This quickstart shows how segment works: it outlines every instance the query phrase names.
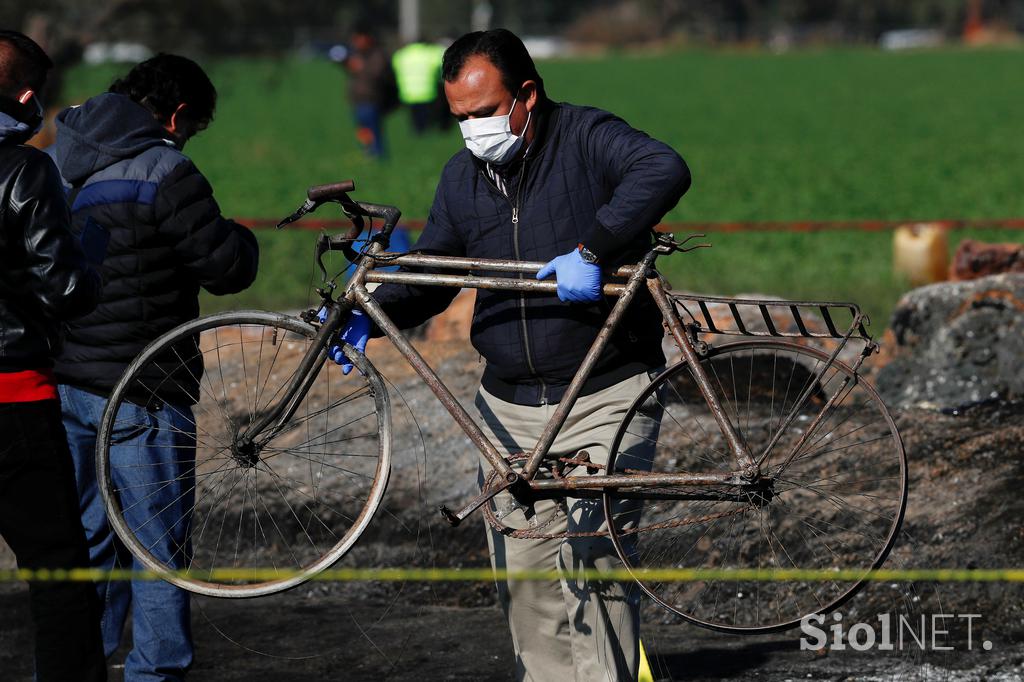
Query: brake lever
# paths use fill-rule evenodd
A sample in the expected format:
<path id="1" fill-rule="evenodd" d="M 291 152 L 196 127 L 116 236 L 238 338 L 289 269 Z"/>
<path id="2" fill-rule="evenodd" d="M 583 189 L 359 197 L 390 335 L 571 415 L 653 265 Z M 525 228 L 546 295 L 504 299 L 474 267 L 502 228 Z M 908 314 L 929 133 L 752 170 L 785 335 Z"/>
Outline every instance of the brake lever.
<path id="1" fill-rule="evenodd" d="M 679 253 L 685 253 L 693 251 L 698 249 L 705 248 L 711 248 L 713 244 L 707 243 L 701 243 L 690 247 L 682 248 L 678 248 Z"/>
<path id="2" fill-rule="evenodd" d="M 277 225 L 277 229 L 281 229 L 286 226 L 298 220 L 307 214 L 313 211 L 319 206 L 319 202 L 314 202 L 313 200 L 307 199 L 297 210 L 287 217 L 281 220 Z"/>
<path id="3" fill-rule="evenodd" d="M 703 238 L 707 235 L 703 233 L 698 233 L 696 234 L 691 234 L 681 241 L 674 241 L 673 245 L 678 252 L 685 253 L 702 248 L 711 248 L 713 244 L 707 243 L 702 243 L 687 247 L 683 246 L 692 239 Z"/>
<path id="4" fill-rule="evenodd" d="M 321 278 L 323 282 L 328 282 L 328 274 L 325 266 L 322 260 L 322 256 L 330 250 L 330 236 L 323 232 L 318 235 L 315 251 L 315 260 L 321 272 Z"/>

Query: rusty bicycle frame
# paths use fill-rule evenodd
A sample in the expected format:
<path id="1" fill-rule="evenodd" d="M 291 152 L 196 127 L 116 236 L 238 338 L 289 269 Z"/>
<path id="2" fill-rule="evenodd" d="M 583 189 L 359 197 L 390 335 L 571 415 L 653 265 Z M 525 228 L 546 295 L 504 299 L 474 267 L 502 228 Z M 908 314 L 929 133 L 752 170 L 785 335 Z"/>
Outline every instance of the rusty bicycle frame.
<path id="1" fill-rule="evenodd" d="M 482 430 L 372 296 L 366 285 L 392 283 L 555 294 L 557 282 L 525 279 L 523 275 L 535 275 L 545 263 L 385 252 L 386 244 L 401 214 L 397 208 L 354 201 L 346 195 L 355 185 L 347 182 L 311 188 L 308 201 L 294 214 L 281 222 L 280 227 L 328 202 L 340 203 L 355 225 L 345 237 L 320 236 L 316 260 L 327 280 L 322 254 L 340 249 L 356 267 L 339 299 L 332 299 L 333 283 L 320 292 L 327 313 L 291 384 L 278 404 L 250 426 L 242 442 L 273 436 L 291 417 L 328 354 L 326 349 L 352 308 L 361 308 L 400 352 L 498 474 L 499 484 L 485 488 L 459 511 L 440 508 L 447 521 L 455 526 L 499 493 L 507 490 L 520 501 L 548 497 L 601 495 L 605 489 L 628 488 L 632 490 L 670 486 L 733 486 L 747 489 L 763 484 L 770 454 L 795 417 L 800 406 L 855 332 L 868 341 L 853 371 L 854 382 L 861 362 L 876 349 L 864 330 L 865 317 L 854 304 L 824 304 L 812 302 L 787 302 L 802 336 L 841 339 L 829 359 L 806 388 L 762 452 L 754 453 L 740 438 L 699 360 L 706 351 L 696 337 L 698 332 L 731 333 L 716 328 L 706 302 L 727 304 L 743 335 L 780 336 L 767 308 L 784 302 L 695 296 L 705 319 L 686 324 L 654 267 L 657 256 L 701 248 L 683 246 L 693 235 L 680 243 L 670 235 L 660 235 L 638 264 L 623 266 L 608 274 L 621 281 L 603 284 L 603 294 L 618 299 L 534 447 L 524 454 L 527 460 L 519 472 L 500 454 Z M 722 434 L 735 463 L 735 470 L 715 473 L 659 473 L 637 472 L 578 477 L 537 478 L 543 461 L 576 402 L 585 383 L 629 306 L 644 291 L 653 298 Z M 781 464 L 772 467 L 772 474 L 785 469 L 843 392 L 841 387 L 823 407 Z M 355 252 L 351 245 L 363 230 L 362 216 L 384 219 L 385 224 L 363 251 Z M 768 332 L 747 331 L 736 305 L 758 305 L 767 326 Z M 808 331 L 798 309 L 802 307 L 821 307 L 829 332 L 818 334 Z M 837 330 L 825 306 L 848 307 L 853 320 L 846 333 Z M 376 263 L 462 272 L 458 274 L 375 271 Z M 508 277 L 474 275 L 473 270 L 508 273 Z M 312 310 L 303 319 L 313 321 Z"/>

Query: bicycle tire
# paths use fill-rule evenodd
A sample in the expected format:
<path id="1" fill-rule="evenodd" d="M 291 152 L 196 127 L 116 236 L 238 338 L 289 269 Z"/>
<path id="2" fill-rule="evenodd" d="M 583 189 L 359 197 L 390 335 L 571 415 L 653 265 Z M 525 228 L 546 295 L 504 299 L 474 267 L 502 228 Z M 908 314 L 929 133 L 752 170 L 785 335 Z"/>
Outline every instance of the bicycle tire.
<path id="1" fill-rule="evenodd" d="M 209 315 L 181 325 L 155 340 L 131 363 L 114 388 L 101 422 L 97 443 L 97 479 L 112 528 L 141 565 L 184 590 L 208 596 L 246 598 L 276 593 L 297 586 L 338 561 L 354 544 L 371 520 L 384 495 L 390 472 L 391 442 L 390 402 L 382 378 L 362 353 L 346 344 L 346 352 L 356 370 L 345 376 L 332 361 L 317 365 L 312 384 L 289 421 L 280 432 L 259 434 L 252 452 L 238 448 L 240 434 L 281 395 L 314 337 L 316 329 L 296 318 L 272 312 L 242 311 Z M 132 437 L 145 429 L 159 445 L 129 447 Z M 160 510 L 151 497 L 167 487 L 178 495 Z"/>
<path id="2" fill-rule="evenodd" d="M 874 389 L 841 361 L 831 364 L 816 385 L 811 382 L 830 356 L 818 349 L 782 341 L 746 341 L 713 348 L 701 361 L 733 425 L 756 459 L 791 410 L 797 415 L 763 465 L 770 472 L 783 465 L 787 453 L 835 393 L 840 396 L 785 469 L 773 472 L 770 492 L 737 492 L 728 486 L 605 489 L 604 513 L 616 550 L 644 593 L 660 606 L 690 622 L 717 631 L 747 634 L 777 632 L 797 626 L 805 616 L 832 612 L 865 586 L 864 573 L 883 564 L 899 533 L 907 502 L 907 467 L 904 447 L 894 420 Z M 661 373 L 630 407 L 613 442 L 607 474 L 650 469 L 657 472 L 725 473 L 738 469 L 684 360 Z M 640 568 L 701 570 L 772 569 L 853 570 L 860 578 L 831 582 L 820 580 L 728 581 L 713 576 L 687 582 L 646 578 Z M 653 412 L 662 414 L 653 461 L 627 440 L 633 419 Z M 808 397 L 799 407 L 796 398 L 806 390 Z M 634 505 L 643 504 L 639 518 Z"/>

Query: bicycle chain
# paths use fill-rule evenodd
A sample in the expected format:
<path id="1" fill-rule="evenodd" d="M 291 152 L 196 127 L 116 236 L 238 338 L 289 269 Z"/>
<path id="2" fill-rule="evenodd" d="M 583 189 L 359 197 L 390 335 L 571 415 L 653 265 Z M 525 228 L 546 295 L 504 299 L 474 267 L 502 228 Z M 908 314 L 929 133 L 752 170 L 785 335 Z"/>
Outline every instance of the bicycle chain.
<path id="1" fill-rule="evenodd" d="M 540 532 L 553 523 L 557 516 L 553 513 L 548 520 L 533 528 L 527 529 L 516 529 L 505 525 L 497 518 L 492 503 L 483 506 L 484 516 L 490 526 L 502 535 L 517 539 L 559 539 L 609 536 L 609 530 L 551 533 Z M 696 517 L 690 517 L 661 522 L 620 532 L 620 535 L 628 535 L 648 531 L 665 529 L 706 522 L 745 512 L 752 507 L 746 505 L 733 510 Z M 605 470 L 606 466 L 583 460 L 559 457 L 557 461 Z M 497 481 L 498 473 L 492 470 L 486 479 L 484 484 L 485 490 Z M 527 460 L 526 454 L 516 454 L 508 458 L 509 463 Z M 563 477 L 556 473 L 556 478 Z"/>

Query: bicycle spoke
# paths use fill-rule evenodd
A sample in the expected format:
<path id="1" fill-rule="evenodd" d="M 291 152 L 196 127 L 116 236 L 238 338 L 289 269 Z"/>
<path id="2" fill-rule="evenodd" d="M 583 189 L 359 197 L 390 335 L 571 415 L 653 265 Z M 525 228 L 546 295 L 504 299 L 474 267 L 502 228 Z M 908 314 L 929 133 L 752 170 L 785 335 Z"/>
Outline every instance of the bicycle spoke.
<path id="1" fill-rule="evenodd" d="M 315 499 L 308 493 L 302 490 L 305 485 L 305 483 L 276 472 L 267 465 L 267 472 L 274 476 L 278 481 L 296 484 L 295 486 L 288 486 L 287 489 L 296 492 L 298 495 L 307 497 L 313 501 L 318 505 L 351 523 L 355 523 L 356 519 L 328 504 L 321 499 Z M 351 499 L 356 500 L 360 499 L 353 496 L 349 496 Z"/>
<path id="2" fill-rule="evenodd" d="M 893 423 L 871 389 L 837 364 L 826 364 L 827 355 L 784 341 L 738 343 L 712 352 L 700 361 L 742 443 L 762 449 L 774 438 L 776 452 L 790 452 L 799 441 L 804 444 L 784 471 L 761 468 L 763 480 L 749 486 L 633 486 L 605 491 L 606 514 L 622 559 L 628 564 L 655 568 L 732 569 L 868 569 L 889 551 L 905 497 L 903 454 Z M 829 612 L 864 583 L 860 580 L 727 581 L 711 579 L 695 583 L 649 582 L 643 586 L 662 606 L 699 624 L 730 631 L 766 631 L 794 625 L 806 614 Z M 632 425 L 633 411 L 624 420 L 620 435 L 655 451 L 652 471 L 728 473 L 735 467 L 716 447 L 724 441 L 717 428 L 703 429 L 707 408 L 688 412 L 663 404 L 662 428 L 650 439 Z M 660 387 L 685 407 L 688 395 L 699 401 L 702 393 L 684 366 L 663 375 Z M 614 514 L 616 498 L 644 505 L 637 530 L 629 514 Z M 631 465 L 628 453 L 616 452 L 608 473 L 621 473 Z M 816 421 L 814 432 L 805 435 L 803 430 Z M 736 496 L 736 501 L 714 498 Z"/>
<path id="3" fill-rule="evenodd" d="M 325 430 L 321 435 L 320 433 L 318 437 L 328 435 L 357 422 L 374 415 L 376 412 L 371 411 L 346 423 L 330 429 Z M 303 442 L 292 447 L 294 448 L 301 448 L 309 444 L 314 439 L 310 438 Z"/>
<path id="4" fill-rule="evenodd" d="M 139 394 L 177 409 L 160 396 L 178 396 L 190 406 L 170 423 L 128 418 L 116 420 L 117 433 L 154 431 L 170 440 L 158 459 L 127 453 L 107 466 L 103 484 L 112 495 L 126 502 L 111 522 L 136 554 L 147 555 L 151 565 L 185 566 L 184 577 L 168 578 L 205 594 L 245 596 L 275 592 L 308 576 L 303 573 L 340 557 L 363 527 L 357 524 L 380 505 L 389 466 L 389 442 L 382 437 L 387 404 L 382 380 L 373 370 L 346 378 L 319 365 L 307 379 L 296 376 L 302 360 L 312 348 L 313 328 L 296 320 L 269 313 L 227 313 L 186 325 L 147 351 L 149 359 L 136 366 L 115 395 Z M 306 390 L 295 406 L 294 418 L 266 444 L 241 437 L 269 410 L 274 408 L 298 380 Z M 248 567 L 270 567 L 270 578 L 248 575 Z M 246 570 L 225 580 L 215 572 L 226 567 Z M 247 591 L 230 591 L 227 587 L 246 587 Z M 287 566 L 297 569 L 301 574 L 283 571 Z"/>
<path id="5" fill-rule="evenodd" d="M 188 563 L 187 570 L 190 570 L 195 557 L 199 553 L 202 546 L 202 540 L 209 520 L 214 517 L 214 513 L 216 509 L 230 494 L 241 477 L 235 478 L 235 484 L 229 487 L 204 515 L 204 520 L 199 532 L 198 536 L 193 536 L 194 551 L 192 559 Z M 197 495 L 196 500 L 193 506 L 193 518 L 199 507 L 204 497 L 211 496 L 216 493 L 217 488 L 223 485 L 227 479 L 225 477 L 214 487 L 210 490 L 205 492 L 201 495 Z"/>
<path id="6" fill-rule="evenodd" d="M 727 463 L 730 458 L 726 453 L 709 447 L 709 449 L 713 452 L 722 456 L 722 462 L 716 463 L 709 459 L 708 461 L 713 464 L 718 464 Z M 673 390 L 679 399 L 681 403 L 685 403 L 682 398 L 678 390 L 673 383 L 670 381 L 667 383 Z M 706 438 L 711 439 L 704 428 L 699 419 L 694 420 Z M 673 415 L 670 415 L 675 423 L 685 432 L 683 425 L 676 420 Z M 663 405 L 662 406 L 667 412 L 667 408 Z"/>

